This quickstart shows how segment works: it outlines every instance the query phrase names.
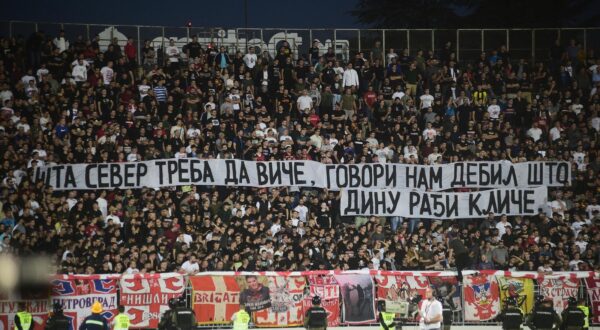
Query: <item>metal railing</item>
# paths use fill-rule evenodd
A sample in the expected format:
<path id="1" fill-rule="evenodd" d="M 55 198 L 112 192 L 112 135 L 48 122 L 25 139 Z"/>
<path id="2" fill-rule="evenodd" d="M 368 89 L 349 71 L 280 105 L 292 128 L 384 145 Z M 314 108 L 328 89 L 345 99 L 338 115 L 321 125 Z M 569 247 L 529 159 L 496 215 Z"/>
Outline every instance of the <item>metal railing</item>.
<path id="1" fill-rule="evenodd" d="M 410 55 L 414 55 L 420 50 L 437 52 L 445 47 L 446 43 L 451 42 L 451 49 L 459 61 L 472 61 L 478 59 L 482 51 L 489 51 L 505 45 L 513 59 L 526 59 L 534 62 L 548 59 L 550 48 L 558 38 L 564 46 L 573 38 L 585 53 L 590 49 L 600 49 L 600 28 L 548 28 L 526 29 L 336 29 L 246 28 L 231 28 L 177 27 L 134 25 L 122 25 L 71 23 L 51 23 L 16 21 L 2 21 L 0 25 L 0 36 L 27 38 L 34 31 L 44 31 L 47 35 L 56 36 L 60 30 L 64 30 L 66 38 L 72 42 L 80 37 L 84 40 L 91 40 L 94 36 L 99 35 L 101 48 L 107 46 L 115 36 L 123 46 L 128 38 L 133 38 L 137 46 L 139 56 L 145 40 L 151 40 L 153 47 L 164 47 L 171 38 L 182 48 L 192 36 L 197 35 L 201 43 L 213 42 L 217 47 L 224 46 L 231 51 L 244 51 L 250 45 L 257 47 L 259 51 L 268 51 L 273 57 L 283 41 L 287 41 L 296 57 L 300 54 L 307 54 L 313 40 L 317 39 L 322 52 L 326 51 L 328 47 L 333 47 L 339 58 L 345 61 L 359 52 L 364 52 L 367 58 L 377 39 L 381 42 L 381 46 L 386 52 L 392 47 L 399 53 L 406 48 Z"/>

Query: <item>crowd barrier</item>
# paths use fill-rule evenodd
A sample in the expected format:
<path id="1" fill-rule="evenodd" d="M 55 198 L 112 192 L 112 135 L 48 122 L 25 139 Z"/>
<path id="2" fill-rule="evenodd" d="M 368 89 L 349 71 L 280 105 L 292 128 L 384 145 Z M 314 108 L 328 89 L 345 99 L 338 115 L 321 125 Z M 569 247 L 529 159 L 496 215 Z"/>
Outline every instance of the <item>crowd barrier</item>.
<path id="1" fill-rule="evenodd" d="M 458 61 L 475 61 L 482 52 L 497 49 L 504 44 L 515 60 L 522 58 L 533 61 L 548 60 L 549 50 L 557 39 L 564 45 L 568 44 L 570 39 L 576 40 L 584 51 L 600 47 L 600 28 L 566 28 L 504 29 L 330 29 L 270 28 L 187 27 L 150 26 L 144 25 L 122 25 L 75 23 L 12 21 L 0 21 L 0 35 L 15 37 L 22 36 L 26 38 L 35 31 L 44 31 L 46 34 L 56 36 L 61 29 L 65 31 L 65 35 L 72 43 L 80 36 L 85 40 L 90 40 L 96 36 L 99 38 L 101 49 L 105 49 L 114 37 L 123 47 L 129 37 L 133 39 L 140 55 L 145 40 L 149 40 L 156 48 L 168 46 L 169 39 L 173 39 L 178 47 L 182 47 L 195 35 L 199 37 L 199 41 L 205 45 L 212 41 L 216 47 L 225 46 L 231 54 L 238 50 L 244 52 L 248 46 L 253 46 L 260 52 L 266 51 L 274 57 L 284 41 L 288 42 L 296 58 L 298 54 L 307 54 L 315 39 L 323 54 L 330 46 L 341 60 L 347 60 L 359 52 L 363 52 L 367 58 L 376 41 L 380 41 L 383 49 L 394 48 L 399 55 L 406 48 L 412 57 L 420 50 L 440 51 L 449 41 Z"/>
<path id="2" fill-rule="evenodd" d="M 242 301 L 251 312 L 253 325 L 260 328 L 302 327 L 304 314 L 314 295 L 320 296 L 327 311 L 329 327 L 371 325 L 376 323 L 376 302 L 383 299 L 390 309 L 411 301 L 418 295 L 424 295 L 425 288 L 430 287 L 453 309 L 455 325 L 495 325 L 506 297 L 516 297 L 522 311 L 526 314 L 532 312 L 535 297 L 539 295 L 552 299 L 559 314 L 565 307 L 569 297 L 584 298 L 591 309 L 594 323 L 600 323 L 600 272 L 555 272 L 551 273 L 494 271 L 463 271 L 463 283 L 458 282 L 456 271 L 365 271 L 260 272 L 210 272 L 187 276 L 177 273 L 120 275 L 60 275 L 53 277 L 47 298 L 25 301 L 34 318 L 37 327 L 41 328 L 53 303 L 62 303 L 66 316 L 72 320 L 73 329 L 77 329 L 82 319 L 89 314 L 94 301 L 100 301 L 104 308 L 103 315 L 110 320 L 115 316 L 119 305 L 123 305 L 131 318 L 132 328 L 140 329 L 157 328 L 160 317 L 168 308 L 169 299 L 184 296 L 188 305 L 195 311 L 199 327 L 226 327 Z M 14 301 L 0 301 L 0 327 L 11 330 L 13 317 L 19 305 Z M 409 324 L 417 322 L 411 313 L 404 313 L 403 322 Z"/>

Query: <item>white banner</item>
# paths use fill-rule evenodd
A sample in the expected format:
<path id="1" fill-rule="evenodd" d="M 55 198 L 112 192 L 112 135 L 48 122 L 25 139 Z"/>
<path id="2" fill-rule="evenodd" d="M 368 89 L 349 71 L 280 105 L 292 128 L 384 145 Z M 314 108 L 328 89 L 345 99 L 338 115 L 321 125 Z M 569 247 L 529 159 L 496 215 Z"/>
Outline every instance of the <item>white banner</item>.
<path id="1" fill-rule="evenodd" d="M 571 296 L 576 298 L 579 290 L 579 279 L 575 278 L 555 279 L 545 278 L 538 282 L 540 295 L 553 300 L 553 307 L 557 313 L 561 314 L 563 310 L 568 307 L 568 300 Z"/>
<path id="2" fill-rule="evenodd" d="M 513 164 L 507 161 L 493 162 L 464 162 L 430 166 L 402 164 L 348 164 L 342 165 L 328 164 L 312 161 L 284 161 L 262 162 L 235 160 L 187 158 L 183 159 L 164 159 L 139 162 L 115 163 L 67 164 L 35 168 L 34 181 L 44 181 L 56 190 L 127 189 L 147 187 L 154 188 L 191 185 L 244 186 L 260 187 L 289 186 L 323 188 L 337 191 L 343 189 L 415 189 L 425 191 L 439 191 L 461 187 L 482 188 L 508 188 L 539 186 L 561 186 L 571 183 L 570 163 L 566 162 L 551 161 L 545 162 L 530 162 Z"/>
<path id="3" fill-rule="evenodd" d="M 412 190 L 343 190 L 341 198 L 341 216 L 355 216 L 359 215 L 370 216 L 398 216 L 412 218 L 445 219 L 466 218 L 477 218 L 486 217 L 489 212 L 496 214 L 505 214 L 510 216 L 521 215 L 536 215 L 539 207 L 547 201 L 547 187 L 537 187 L 535 188 L 514 188 L 494 189 L 484 191 L 461 193 L 427 192 Z"/>

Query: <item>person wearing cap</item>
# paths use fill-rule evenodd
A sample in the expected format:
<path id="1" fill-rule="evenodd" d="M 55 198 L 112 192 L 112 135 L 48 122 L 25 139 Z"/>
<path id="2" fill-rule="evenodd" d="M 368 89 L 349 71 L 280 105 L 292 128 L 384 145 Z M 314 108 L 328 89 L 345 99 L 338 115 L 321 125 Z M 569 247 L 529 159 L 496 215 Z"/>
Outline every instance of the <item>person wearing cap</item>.
<path id="1" fill-rule="evenodd" d="M 389 330 L 393 328 L 396 324 L 394 323 L 395 313 L 389 312 L 386 311 L 386 304 L 385 300 L 379 300 L 377 304 L 377 305 L 379 312 L 379 316 L 380 330 Z"/>
<path id="2" fill-rule="evenodd" d="M 18 305 L 19 306 L 19 310 L 14 317 L 15 330 L 31 330 L 34 328 L 34 324 L 32 315 L 27 309 L 27 305 L 21 301 Z"/>
<path id="3" fill-rule="evenodd" d="M 306 329 L 315 330 L 327 330 L 327 312 L 321 305 L 321 296 L 314 296 L 312 299 L 312 305 L 307 311 L 305 315 L 304 321 L 304 325 Z"/>
<path id="4" fill-rule="evenodd" d="M 531 315 L 529 323 L 530 328 L 538 330 L 552 330 L 556 326 L 560 325 L 560 318 L 552 306 L 552 301 L 550 298 L 546 298 L 536 307 L 534 311 Z"/>
<path id="5" fill-rule="evenodd" d="M 521 311 L 518 307 L 517 301 L 515 297 L 510 297 L 506 299 L 506 307 L 500 316 L 500 320 L 502 321 L 502 326 L 503 330 L 519 330 L 521 325 L 523 321 L 523 315 Z"/>
<path id="6" fill-rule="evenodd" d="M 574 297 L 569 297 L 568 302 L 568 307 L 561 313 L 562 319 L 562 323 L 561 330 L 576 330 L 583 329 L 585 322 L 586 316 L 582 310 L 578 308 L 577 303 L 577 299 Z"/>
<path id="7" fill-rule="evenodd" d="M 439 301 L 434 298 L 433 293 L 433 288 L 429 287 L 425 291 L 425 300 L 423 300 L 419 311 L 420 320 L 419 325 L 419 330 L 441 330 L 441 323 L 443 315 L 443 309 L 442 305 Z"/>
<path id="8" fill-rule="evenodd" d="M 53 311 L 47 321 L 45 326 L 45 330 L 66 330 L 70 329 L 71 325 L 70 319 L 65 316 L 63 312 L 63 307 L 59 302 L 55 302 L 53 306 Z"/>
<path id="9" fill-rule="evenodd" d="M 240 305 L 240 309 L 235 313 L 233 315 L 231 319 L 233 323 L 233 330 L 247 330 L 250 320 L 250 316 L 248 312 L 247 313 L 245 304 L 241 303 Z"/>
<path id="10" fill-rule="evenodd" d="M 101 315 L 103 308 L 101 302 L 95 301 L 92 305 L 91 310 L 92 314 L 88 316 L 84 319 L 79 327 L 79 330 L 109 330 L 109 326 L 107 321 L 104 316 Z"/>
<path id="11" fill-rule="evenodd" d="M 116 330 L 128 330 L 130 325 L 130 317 L 125 312 L 125 308 L 123 305 L 119 305 L 118 308 L 119 314 L 114 317 L 113 322 L 113 329 Z"/>

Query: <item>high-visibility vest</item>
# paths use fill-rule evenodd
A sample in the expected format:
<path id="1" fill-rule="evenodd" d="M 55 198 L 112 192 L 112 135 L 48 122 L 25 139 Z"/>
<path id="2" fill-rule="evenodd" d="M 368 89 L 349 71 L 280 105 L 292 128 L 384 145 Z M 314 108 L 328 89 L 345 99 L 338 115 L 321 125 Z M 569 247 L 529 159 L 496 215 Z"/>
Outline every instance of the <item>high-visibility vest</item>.
<path id="1" fill-rule="evenodd" d="M 244 310 L 239 310 L 236 314 L 236 315 L 233 326 L 233 330 L 246 330 L 248 329 L 248 325 L 250 321 L 250 315 Z"/>
<path id="2" fill-rule="evenodd" d="M 32 314 L 28 312 L 18 312 L 17 315 L 19 317 L 21 328 L 27 330 L 30 328 L 32 321 Z M 16 324 L 14 329 L 17 330 Z"/>
<path id="3" fill-rule="evenodd" d="M 383 323 L 389 327 L 394 321 L 395 315 L 395 313 L 385 312 L 381 312 L 382 317 L 383 319 Z M 380 325 L 380 330 L 384 330 L 384 327 Z"/>
<path id="4" fill-rule="evenodd" d="M 114 317 L 114 330 L 128 330 L 130 325 L 130 319 L 128 315 L 124 313 L 121 313 Z"/>
<path id="5" fill-rule="evenodd" d="M 584 312 L 584 316 L 585 314 L 584 328 L 589 328 L 589 307 L 581 305 L 577 307 Z"/>

